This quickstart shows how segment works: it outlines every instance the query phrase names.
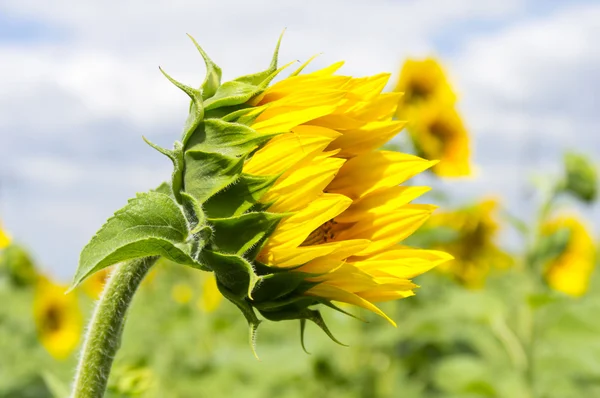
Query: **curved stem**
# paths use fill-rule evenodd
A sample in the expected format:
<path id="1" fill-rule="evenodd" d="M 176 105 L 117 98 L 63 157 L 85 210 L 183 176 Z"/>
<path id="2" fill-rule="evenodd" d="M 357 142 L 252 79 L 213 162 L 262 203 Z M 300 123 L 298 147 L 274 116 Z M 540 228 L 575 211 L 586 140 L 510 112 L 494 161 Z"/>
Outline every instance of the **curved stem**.
<path id="1" fill-rule="evenodd" d="M 150 268 L 159 257 L 147 257 L 126 262 L 116 267 L 106 285 L 89 324 L 83 347 L 82 348 L 71 396 L 73 398 L 100 398 L 104 395 L 113 360 L 119 347 L 126 313 L 128 308 L 139 285 Z"/>

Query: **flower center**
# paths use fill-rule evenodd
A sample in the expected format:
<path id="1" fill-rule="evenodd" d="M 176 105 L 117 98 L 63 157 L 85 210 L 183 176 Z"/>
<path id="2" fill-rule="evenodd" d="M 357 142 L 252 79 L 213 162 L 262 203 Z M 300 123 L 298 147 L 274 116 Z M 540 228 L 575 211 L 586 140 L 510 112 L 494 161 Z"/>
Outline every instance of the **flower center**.
<path id="1" fill-rule="evenodd" d="M 320 244 L 329 242 L 335 239 L 334 226 L 338 223 L 332 219 L 326 222 L 312 232 L 300 246 L 307 246 Z"/>
<path id="2" fill-rule="evenodd" d="M 62 321 L 61 311 L 57 306 L 51 305 L 46 311 L 44 315 L 43 321 L 41 326 L 42 332 L 50 333 L 55 332 L 60 329 Z"/>

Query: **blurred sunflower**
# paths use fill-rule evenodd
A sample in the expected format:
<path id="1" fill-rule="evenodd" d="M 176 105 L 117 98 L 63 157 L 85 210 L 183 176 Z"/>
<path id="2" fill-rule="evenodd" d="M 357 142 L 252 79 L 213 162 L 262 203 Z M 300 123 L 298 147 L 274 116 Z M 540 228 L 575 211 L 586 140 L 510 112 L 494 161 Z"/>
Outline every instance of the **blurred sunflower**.
<path id="1" fill-rule="evenodd" d="M 416 106 L 432 101 L 448 105 L 453 105 L 456 101 L 456 96 L 446 77 L 446 75 L 441 65 L 434 58 L 427 58 L 423 60 L 418 60 L 410 59 L 406 60 L 401 69 L 399 80 L 394 91 L 404 93 L 399 106 L 398 111 L 401 116 L 409 107 Z"/>
<path id="2" fill-rule="evenodd" d="M 95 273 L 83 282 L 82 287 L 85 293 L 89 295 L 93 299 L 98 299 L 100 296 L 109 277 L 112 268 L 111 267 L 105 268 Z"/>
<path id="3" fill-rule="evenodd" d="M 439 104 L 424 105 L 417 118 L 415 117 L 413 126 L 410 130 L 417 152 L 422 156 L 429 159 L 437 159 L 441 161 L 433 167 L 432 171 L 436 174 L 443 177 L 452 177 L 467 176 L 471 174 L 470 160 L 469 139 L 468 133 L 463 124 L 461 117 L 453 107 L 445 106 L 439 106 Z"/>
<path id="4" fill-rule="evenodd" d="M 0 225 L 0 249 L 2 249 L 10 245 L 11 241 L 11 239 L 7 232 L 4 231 L 1 224 Z"/>
<path id="5" fill-rule="evenodd" d="M 571 216 L 561 216 L 547 222 L 542 228 L 542 235 L 549 236 L 562 230 L 568 232 L 568 237 L 565 245 L 561 253 L 546 264 L 545 277 L 550 287 L 556 290 L 575 297 L 581 296 L 586 293 L 591 275 L 595 267 L 596 249 L 592 238 L 586 227 L 577 217 Z"/>
<path id="6" fill-rule="evenodd" d="M 454 256 L 454 260 L 440 266 L 439 270 L 450 275 L 459 282 L 469 288 L 482 288 L 492 268 L 504 269 L 512 265 L 512 258 L 498 247 L 495 242 L 499 226 L 494 218 L 498 203 L 490 199 L 469 207 L 450 212 L 438 213 L 431 218 L 427 225 L 427 229 L 434 234 L 444 232 L 450 232 L 444 235 L 448 237 L 445 241 L 434 244 L 435 248 L 446 251 Z"/>
<path id="7" fill-rule="evenodd" d="M 199 308 L 206 312 L 212 312 L 216 310 L 219 306 L 222 300 L 222 296 L 219 292 L 214 274 L 203 274 L 202 291 L 201 296 L 198 303 Z"/>
<path id="8" fill-rule="evenodd" d="M 179 304 L 183 305 L 189 303 L 193 297 L 194 293 L 190 284 L 185 282 L 181 282 L 174 285 L 171 293 L 173 300 Z"/>
<path id="9" fill-rule="evenodd" d="M 82 316 L 77 299 L 77 295 L 73 294 L 65 294 L 67 287 L 56 284 L 45 277 L 39 277 L 35 293 L 33 308 L 34 317 L 40 342 L 52 356 L 58 359 L 63 359 L 69 356 L 71 352 L 75 349 L 79 341 L 82 330 Z"/>
<path id="10" fill-rule="evenodd" d="M 408 130 L 416 150 L 419 155 L 427 159 L 436 159 L 441 161 L 430 170 L 441 177 L 454 177 L 467 176 L 471 174 L 470 162 L 469 137 L 462 120 L 455 108 L 456 96 L 451 87 L 440 64 L 431 57 L 424 60 L 407 60 L 402 68 L 400 78 L 394 91 L 406 93 L 401 98 L 396 114 L 397 118 L 408 121 Z"/>
<path id="11" fill-rule="evenodd" d="M 412 296 L 415 286 L 410 279 L 451 258 L 448 254 L 436 251 L 411 249 L 398 245 L 428 219 L 436 206 L 410 203 L 429 188 L 398 186 L 438 162 L 402 153 L 377 150 L 403 128 L 404 122 L 392 120 L 402 93 L 381 93 L 389 78 L 389 73 L 363 78 L 355 78 L 333 74 L 342 66 L 342 62 L 306 75 L 296 73 L 270 87 L 249 103 L 256 107 L 251 113 L 257 116 L 251 127 L 262 134 L 290 131 L 272 139 L 252 156 L 243 167 L 243 173 L 261 176 L 281 175 L 260 201 L 270 205 L 269 212 L 287 214 L 279 223 L 258 255 L 256 260 L 267 265 L 313 275 L 305 281 L 313 283 L 301 294 L 312 297 L 348 303 L 368 309 L 391 321 L 374 303 Z M 261 311 L 267 318 L 269 312 Z"/>

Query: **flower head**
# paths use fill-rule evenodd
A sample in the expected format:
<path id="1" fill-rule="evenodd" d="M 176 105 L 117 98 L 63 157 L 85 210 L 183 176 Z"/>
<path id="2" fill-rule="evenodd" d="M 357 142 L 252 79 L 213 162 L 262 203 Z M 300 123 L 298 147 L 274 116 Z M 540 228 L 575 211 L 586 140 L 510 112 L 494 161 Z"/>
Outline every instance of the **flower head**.
<path id="1" fill-rule="evenodd" d="M 255 259 L 265 265 L 307 275 L 302 295 L 324 300 L 345 302 L 366 308 L 387 318 L 373 303 L 411 296 L 416 286 L 410 279 L 450 258 L 445 253 L 410 249 L 397 244 L 414 232 L 432 213 L 434 206 L 409 203 L 428 189 L 421 187 L 401 187 L 402 182 L 437 163 L 413 156 L 378 149 L 402 129 L 404 123 L 392 120 L 400 94 L 381 94 L 389 77 L 387 73 L 359 79 L 335 74 L 341 62 L 319 71 L 303 75 L 296 74 L 268 88 L 251 102 L 259 116 L 251 126 L 260 133 L 284 132 L 268 142 L 244 164 L 244 172 L 255 175 L 281 175 L 261 199 L 273 213 L 290 214 L 281 220 Z"/>
<path id="2" fill-rule="evenodd" d="M 413 106 L 434 101 L 437 102 L 452 105 L 456 102 L 456 95 L 453 91 L 446 77 L 446 75 L 441 65 L 434 58 L 427 58 L 423 60 L 418 60 L 408 59 L 404 64 L 401 70 L 399 79 L 395 91 L 404 93 L 399 111 L 402 112 L 406 106 Z"/>
<path id="3" fill-rule="evenodd" d="M 441 161 L 431 169 L 435 174 L 444 177 L 455 177 L 471 175 L 470 162 L 469 137 L 461 118 L 455 108 L 456 96 L 451 87 L 440 64 L 431 57 L 421 61 L 415 60 L 407 60 L 404 65 L 395 91 L 404 93 L 395 115 L 400 119 L 408 121 L 408 129 L 416 150 L 420 156 L 430 159 L 436 159 Z"/>
<path id="4" fill-rule="evenodd" d="M 66 286 L 62 286 L 54 283 L 45 277 L 41 276 L 38 281 L 36 288 L 34 302 L 33 311 L 39 339 L 42 344 L 51 355 L 58 359 L 65 359 L 77 347 L 82 330 L 82 317 L 78 303 L 76 294 L 65 294 Z"/>
<path id="5" fill-rule="evenodd" d="M 0 226 L 0 249 L 2 249 L 9 246 L 11 242 L 11 239 L 7 232 L 3 230 L 1 223 Z"/>
<path id="6" fill-rule="evenodd" d="M 566 244 L 561 253 L 546 264 L 545 277 L 550 287 L 556 290 L 575 297 L 581 296 L 587 292 L 590 278 L 595 266 L 596 249 L 592 238 L 586 227 L 577 217 L 571 216 L 561 216 L 548 221 L 542 228 L 542 234 L 546 236 L 554 234 L 562 230 L 568 233 Z"/>
<path id="7" fill-rule="evenodd" d="M 164 75 L 191 98 L 190 112 L 180 141 L 170 150 L 148 143 L 173 161 L 174 171 L 170 182 L 151 192 L 140 194 L 108 221 L 82 252 L 76 283 L 97 270 L 125 259 L 160 255 L 170 260 L 214 273 L 218 290 L 241 310 L 248 321 L 253 334 L 260 322 L 256 310 L 269 320 L 298 319 L 303 327 L 309 319 L 329 333 L 315 305 L 323 304 L 341 311 L 333 302 L 344 302 L 368 309 L 393 322 L 377 307 L 375 303 L 411 296 L 415 287 L 412 278 L 451 258 L 444 252 L 410 249 L 399 244 L 423 224 L 435 208 L 430 205 L 410 203 L 429 188 L 401 186 L 406 180 L 435 165 L 436 161 L 378 149 L 403 129 L 404 123 L 393 119 L 402 93 L 381 93 L 389 78 L 389 73 L 359 78 L 338 74 L 342 61 L 312 73 L 303 73 L 306 63 L 276 84 L 270 82 L 288 66 L 277 68 L 278 46 L 267 70 L 221 83 L 221 70 L 194 41 L 207 66 L 207 76 L 200 89 L 192 88 Z"/>
<path id="8" fill-rule="evenodd" d="M 493 218 L 498 205 L 496 201 L 489 199 L 475 205 L 454 211 L 438 213 L 431 218 L 427 225 L 433 233 L 439 233 L 443 229 L 447 230 L 450 236 L 445 241 L 434 245 L 438 249 L 447 251 L 454 256 L 453 260 L 439 267 L 439 270 L 450 275 L 465 286 L 472 288 L 479 288 L 483 286 L 487 276 L 493 268 L 506 268 L 512 264 L 511 257 L 497 246 L 495 242 L 499 228 L 498 222 Z"/>

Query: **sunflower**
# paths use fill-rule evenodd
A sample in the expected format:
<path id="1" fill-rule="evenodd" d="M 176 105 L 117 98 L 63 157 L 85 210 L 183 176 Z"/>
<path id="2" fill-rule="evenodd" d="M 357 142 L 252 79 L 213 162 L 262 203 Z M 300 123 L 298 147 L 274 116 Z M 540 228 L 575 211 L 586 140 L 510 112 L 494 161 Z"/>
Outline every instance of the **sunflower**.
<path id="1" fill-rule="evenodd" d="M 256 108 L 250 113 L 258 116 L 250 127 L 262 134 L 286 132 L 272 139 L 252 156 L 243 166 L 243 173 L 260 176 L 281 175 L 261 199 L 271 213 L 285 214 L 258 254 L 257 260 L 267 266 L 286 269 L 312 276 L 305 280 L 313 284 L 302 295 L 352 304 L 375 312 L 392 322 L 374 303 L 412 296 L 416 286 L 410 279 L 452 258 L 444 252 L 408 248 L 398 245 L 428 219 L 435 207 L 427 204 L 413 204 L 409 203 L 429 189 L 421 187 L 405 187 L 400 184 L 437 163 L 407 154 L 378 150 L 401 130 L 405 123 L 393 119 L 401 93 L 381 93 L 389 78 L 389 73 L 360 78 L 334 74 L 342 66 L 341 62 L 318 71 L 304 75 L 297 72 L 268 88 L 248 104 Z"/>
<path id="2" fill-rule="evenodd" d="M 547 222 L 542 228 L 542 235 L 549 236 L 556 233 L 560 230 L 566 230 L 569 234 L 564 250 L 546 265 L 545 277 L 549 286 L 553 289 L 575 297 L 581 296 L 586 293 L 591 275 L 595 266 L 596 249 L 592 238 L 586 227 L 577 217 L 571 216 L 559 216 Z"/>
<path id="3" fill-rule="evenodd" d="M 198 302 L 199 308 L 206 312 L 212 312 L 216 310 L 219 306 L 223 298 L 218 289 L 216 279 L 214 274 L 205 274 L 203 279 L 202 286 L 202 291 L 201 296 Z"/>
<path id="4" fill-rule="evenodd" d="M 0 223 L 0 249 L 2 249 L 9 246 L 11 242 L 11 239 L 9 235 L 5 232 Z"/>
<path id="5" fill-rule="evenodd" d="M 511 257 L 497 246 L 495 242 L 499 230 L 499 226 L 495 219 L 495 214 L 498 204 L 495 200 L 489 199 L 475 205 L 454 211 L 436 214 L 430 220 L 427 226 L 431 233 L 450 232 L 444 235 L 450 236 L 445 241 L 433 245 L 438 249 L 447 251 L 454 256 L 454 260 L 447 263 L 438 268 L 442 272 L 450 275 L 460 283 L 470 288 L 481 288 L 492 268 L 497 268 L 501 269 L 509 267 L 512 263 Z"/>
<path id="6" fill-rule="evenodd" d="M 97 299 L 99 298 L 110 275 L 111 268 L 105 268 L 94 274 L 87 279 L 82 285 L 84 292 L 88 295 L 93 299 Z"/>
<path id="7" fill-rule="evenodd" d="M 456 96 L 451 87 L 440 64 L 431 57 L 421 61 L 409 60 L 405 62 L 395 91 L 404 93 L 397 110 L 396 115 L 399 119 L 408 120 L 408 129 L 417 153 L 421 156 L 428 159 L 437 159 L 441 161 L 430 170 L 437 175 L 444 177 L 454 177 L 467 176 L 471 174 L 469 157 L 469 137 L 462 120 L 455 108 Z"/>
<path id="8" fill-rule="evenodd" d="M 436 175 L 444 177 L 455 177 L 471 175 L 471 170 L 469 158 L 470 154 L 468 133 L 458 112 L 452 107 L 435 104 L 424 105 L 418 116 L 414 118 L 414 123 L 409 130 L 414 142 L 417 152 L 422 156 L 429 159 L 440 159 L 439 163 L 431 169 Z"/>
<path id="9" fill-rule="evenodd" d="M 409 59 L 405 61 L 401 70 L 399 80 L 394 91 L 404 93 L 398 111 L 401 113 L 406 111 L 407 107 L 415 106 L 432 101 L 445 104 L 453 105 L 456 100 L 456 95 L 452 89 L 440 64 L 434 58 L 427 58 L 423 60 Z"/>
<path id="10" fill-rule="evenodd" d="M 56 284 L 44 277 L 39 277 L 35 293 L 33 312 L 39 338 L 42 344 L 51 355 L 58 359 L 65 359 L 77 347 L 82 330 L 82 317 L 78 303 L 76 294 L 65 294 L 67 287 Z"/>

